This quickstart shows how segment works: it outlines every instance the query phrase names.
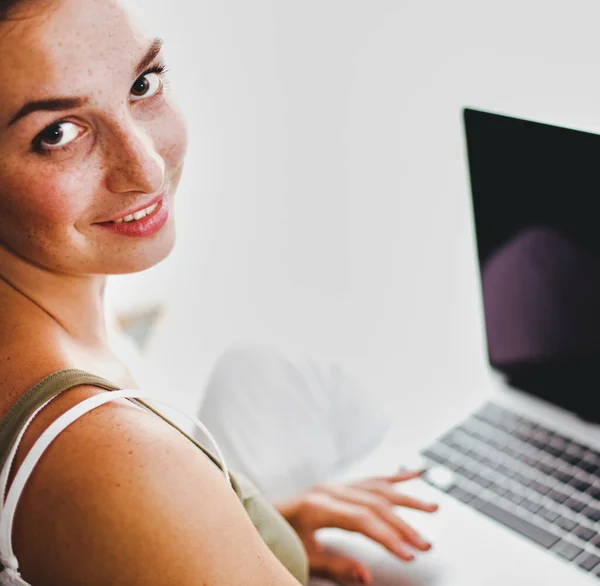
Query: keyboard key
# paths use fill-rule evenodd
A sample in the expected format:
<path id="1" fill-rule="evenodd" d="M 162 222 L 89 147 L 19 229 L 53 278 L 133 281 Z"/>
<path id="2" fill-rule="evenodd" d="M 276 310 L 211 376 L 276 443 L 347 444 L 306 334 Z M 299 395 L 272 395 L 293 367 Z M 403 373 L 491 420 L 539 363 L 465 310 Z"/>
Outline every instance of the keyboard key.
<path id="1" fill-rule="evenodd" d="M 594 507 L 588 506 L 582 512 L 587 518 L 594 522 L 596 522 L 600 521 L 600 509 L 598 509 Z"/>
<path id="2" fill-rule="evenodd" d="M 511 434 L 514 429 L 516 423 L 506 420 L 507 421 L 501 420 L 494 423 L 494 427 L 505 432 L 506 433 Z"/>
<path id="3" fill-rule="evenodd" d="M 541 516 L 546 520 L 551 523 L 554 523 L 560 516 L 559 514 L 554 511 L 548 509 L 544 507 L 537 513 Z"/>
<path id="4" fill-rule="evenodd" d="M 557 525 L 563 529 L 568 532 L 572 531 L 578 526 L 576 522 L 572 520 L 562 516 L 560 516 L 556 522 Z"/>
<path id="5" fill-rule="evenodd" d="M 500 468 L 501 464 L 496 460 L 495 459 L 491 459 L 488 465 L 490 469 L 496 471 Z"/>
<path id="6" fill-rule="evenodd" d="M 504 408 L 494 403 L 488 401 L 476 412 L 475 416 L 479 415 L 483 417 L 487 416 L 491 416 L 492 418 L 499 419 L 504 414 L 509 412 Z"/>
<path id="7" fill-rule="evenodd" d="M 570 443 L 571 439 L 567 437 L 555 432 L 554 437 L 558 439 L 560 439 L 566 443 Z"/>
<path id="8" fill-rule="evenodd" d="M 510 491 L 509 491 L 505 494 L 505 498 L 509 500 L 515 504 L 519 505 L 525 500 L 523 496 L 514 492 Z"/>
<path id="9" fill-rule="evenodd" d="M 593 462 L 586 460 L 582 460 L 578 465 L 578 467 L 587 472 L 591 474 L 597 473 L 600 469 L 600 463 L 598 462 Z"/>
<path id="10" fill-rule="evenodd" d="M 569 440 L 567 438 L 556 433 L 553 433 L 548 444 L 565 452 L 569 444 Z"/>
<path id="11" fill-rule="evenodd" d="M 514 437 L 516 437 L 522 441 L 524 442 L 528 442 L 531 437 L 531 431 L 532 430 L 527 427 L 523 427 L 516 429 L 513 433 Z"/>
<path id="12" fill-rule="evenodd" d="M 537 492 L 543 495 L 547 494 L 550 490 L 550 489 L 551 488 L 546 485 L 534 480 L 531 484 L 530 487 Z"/>
<path id="13" fill-rule="evenodd" d="M 519 449 L 512 446 L 505 446 L 501 451 L 509 456 L 510 456 L 515 459 L 517 459 L 521 456 L 522 452 L 523 451 Z"/>
<path id="14" fill-rule="evenodd" d="M 545 474 L 552 475 L 556 469 L 554 466 L 545 462 L 540 461 L 536 464 L 536 468 Z"/>
<path id="15" fill-rule="evenodd" d="M 444 466 L 451 470 L 455 472 L 462 466 L 455 461 L 449 460 L 444 463 Z"/>
<path id="16" fill-rule="evenodd" d="M 556 502 L 560 504 L 564 502 L 569 498 L 568 495 L 560 491 L 556 490 L 552 490 L 546 495 Z"/>
<path id="17" fill-rule="evenodd" d="M 519 459 L 525 464 L 528 466 L 535 467 L 539 461 L 539 457 L 530 455 L 525 453 L 521 455 Z"/>
<path id="18" fill-rule="evenodd" d="M 573 530 L 573 534 L 574 534 L 581 539 L 585 541 L 589 541 L 598 534 L 597 532 L 587 527 L 582 526 L 578 526 Z"/>
<path id="19" fill-rule="evenodd" d="M 528 443 L 541 450 L 547 445 L 549 440 L 549 435 L 537 432 L 533 437 L 530 437 Z"/>
<path id="20" fill-rule="evenodd" d="M 527 499 L 525 499 L 522 504 L 521 506 L 522 506 L 532 513 L 536 513 L 543 507 L 539 504 L 534 502 Z"/>
<path id="21" fill-rule="evenodd" d="M 453 447 L 459 444 L 457 434 L 453 431 L 450 432 L 445 434 L 438 439 L 438 442 L 445 445 L 449 447 Z"/>
<path id="22" fill-rule="evenodd" d="M 455 428 L 456 430 L 468 435 L 471 435 L 473 431 L 477 431 L 477 427 L 473 426 L 475 425 L 469 421 L 466 422 L 460 425 Z"/>
<path id="23" fill-rule="evenodd" d="M 472 479 L 473 482 L 484 488 L 485 488 L 489 487 L 492 483 L 491 481 L 485 478 L 480 475 L 476 474 Z"/>
<path id="24" fill-rule="evenodd" d="M 515 480 L 524 486 L 529 486 L 533 481 L 532 479 L 520 473 L 516 473 L 514 477 Z"/>
<path id="25" fill-rule="evenodd" d="M 451 447 L 454 449 L 454 450 L 462 455 L 468 455 L 470 451 L 468 447 L 463 444 L 458 443 Z"/>
<path id="26" fill-rule="evenodd" d="M 557 458 L 559 458 L 563 455 L 564 451 L 563 449 L 555 447 L 556 446 L 551 445 L 547 445 L 543 447 L 543 450 L 547 453 Z"/>
<path id="27" fill-rule="evenodd" d="M 591 498 L 596 500 L 600 500 L 600 487 L 595 486 L 591 486 L 593 487 L 589 489 L 588 488 L 587 493 Z"/>
<path id="28" fill-rule="evenodd" d="M 513 478 L 517 472 L 515 470 L 508 468 L 504 465 L 500 465 L 497 469 L 498 473 L 508 478 Z"/>
<path id="29" fill-rule="evenodd" d="M 566 472 L 562 470 L 555 470 L 552 476 L 561 482 L 562 482 L 566 484 L 570 483 L 573 479 L 573 476 L 569 473 Z"/>
<path id="30" fill-rule="evenodd" d="M 554 438 L 555 432 L 552 430 L 540 424 L 537 424 L 537 428 L 539 433 L 543 433 L 548 436 L 549 439 Z"/>
<path id="31" fill-rule="evenodd" d="M 464 489 L 458 486 L 453 486 L 448 492 L 449 495 L 453 496 L 459 500 L 464 503 L 468 503 L 475 497 L 471 493 Z"/>
<path id="32" fill-rule="evenodd" d="M 554 552 L 570 561 L 574 560 L 577 556 L 581 554 L 584 550 L 566 541 L 562 540 L 551 550 Z"/>
<path id="33" fill-rule="evenodd" d="M 491 484 L 488 489 L 500 496 L 505 496 L 508 491 L 507 490 L 507 489 L 499 485 L 495 484 Z"/>
<path id="34" fill-rule="evenodd" d="M 600 558 L 592 554 L 588 554 L 584 556 L 577 562 L 579 566 L 588 571 L 590 571 L 596 567 L 600 562 Z"/>
<path id="35" fill-rule="evenodd" d="M 533 541 L 546 548 L 550 548 L 559 541 L 558 537 L 550 532 L 494 504 L 482 500 L 477 498 L 472 501 L 472 506 L 476 509 Z"/>
<path id="36" fill-rule="evenodd" d="M 569 483 L 571 487 L 572 486 L 579 491 L 584 492 L 589 489 L 590 489 L 592 485 L 588 482 L 581 479 L 575 478 L 573 478 Z"/>
<path id="37" fill-rule="evenodd" d="M 438 452 L 433 450 L 434 449 L 428 449 L 424 451 L 423 450 L 422 455 L 429 459 L 434 461 L 440 464 L 444 464 L 446 462 L 447 458 Z"/>
<path id="38" fill-rule="evenodd" d="M 463 466 L 459 466 L 456 471 L 459 475 L 468 479 L 471 479 L 477 474 L 468 469 Z"/>
<path id="39" fill-rule="evenodd" d="M 470 453 L 470 457 L 474 460 L 480 463 L 486 459 L 485 456 L 484 456 L 477 452 L 473 451 Z"/>
<path id="40" fill-rule="evenodd" d="M 578 465 L 582 460 L 580 456 L 570 453 L 565 452 L 560 458 L 561 460 L 566 462 L 574 466 Z"/>
<path id="41" fill-rule="evenodd" d="M 497 468 L 498 464 L 486 456 L 482 458 L 480 462 L 484 467 L 488 468 L 493 469 Z"/>
<path id="42" fill-rule="evenodd" d="M 578 513 L 582 512 L 586 507 L 587 505 L 583 502 L 574 498 L 569 498 L 564 504 L 572 510 Z"/>
<path id="43" fill-rule="evenodd" d="M 598 549 L 600 549 L 600 535 L 597 535 L 591 539 L 591 543 Z"/>
<path id="44" fill-rule="evenodd" d="M 488 437 L 486 441 L 487 444 L 496 450 L 500 450 L 506 445 L 505 442 L 499 440 L 494 438 L 490 438 Z"/>
<path id="45" fill-rule="evenodd" d="M 585 445 L 578 442 L 574 440 L 569 440 L 568 451 L 577 455 L 581 457 L 585 454 L 589 452 L 589 448 Z"/>

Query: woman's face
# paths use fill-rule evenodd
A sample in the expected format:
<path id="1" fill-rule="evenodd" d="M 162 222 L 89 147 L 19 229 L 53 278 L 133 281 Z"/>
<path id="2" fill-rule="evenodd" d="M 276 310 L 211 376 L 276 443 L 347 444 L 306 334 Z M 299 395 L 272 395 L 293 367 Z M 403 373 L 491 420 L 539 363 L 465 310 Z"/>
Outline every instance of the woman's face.
<path id="1" fill-rule="evenodd" d="M 22 4 L 25 18 L 0 24 L 0 244 L 28 261 L 57 272 L 81 275 L 137 272 L 150 267 L 168 255 L 174 243 L 173 197 L 180 179 L 187 142 L 184 120 L 173 104 L 159 67 L 164 64 L 153 37 L 143 32 L 122 0 L 36 0 Z M 147 218 L 131 222 L 105 223 L 151 205 L 164 194 L 164 198 Z"/>

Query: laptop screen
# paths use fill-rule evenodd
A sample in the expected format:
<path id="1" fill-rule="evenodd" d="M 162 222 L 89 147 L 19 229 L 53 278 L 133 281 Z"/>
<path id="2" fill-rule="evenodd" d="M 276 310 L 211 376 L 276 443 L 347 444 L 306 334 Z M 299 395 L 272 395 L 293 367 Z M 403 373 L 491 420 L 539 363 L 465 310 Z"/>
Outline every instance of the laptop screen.
<path id="1" fill-rule="evenodd" d="M 464 109 L 464 116 L 489 359 L 493 368 L 503 373 L 510 385 L 573 411 L 588 420 L 600 423 L 600 231 L 600 135 L 469 109 Z"/>

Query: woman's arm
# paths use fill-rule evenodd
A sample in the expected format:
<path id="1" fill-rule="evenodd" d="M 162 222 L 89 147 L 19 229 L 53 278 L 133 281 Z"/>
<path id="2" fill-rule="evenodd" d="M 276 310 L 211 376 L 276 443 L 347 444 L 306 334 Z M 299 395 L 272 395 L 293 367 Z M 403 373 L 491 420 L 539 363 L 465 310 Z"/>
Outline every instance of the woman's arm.
<path id="1" fill-rule="evenodd" d="M 155 416 L 124 400 L 99 407 L 75 422 L 58 437 L 41 459 L 24 492 L 17 511 L 13 540 L 23 578 L 36 586 L 126 586 L 161 586 L 168 583 L 183 586 L 299 586 L 297 582 L 262 541 L 235 493 L 226 482 L 220 470 L 194 445 L 176 430 Z M 42 411 L 26 435 L 23 451 L 18 456 L 17 466 L 28 448 L 48 424 L 73 404 L 101 392 L 96 387 L 78 387 L 58 398 Z"/>

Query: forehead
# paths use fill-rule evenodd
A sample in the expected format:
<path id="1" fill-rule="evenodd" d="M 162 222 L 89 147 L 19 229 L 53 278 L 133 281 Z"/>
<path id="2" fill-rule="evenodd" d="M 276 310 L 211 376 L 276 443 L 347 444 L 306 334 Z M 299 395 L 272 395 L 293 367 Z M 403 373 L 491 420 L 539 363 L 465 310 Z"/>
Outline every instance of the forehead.
<path id="1" fill-rule="evenodd" d="M 11 84 L 0 84 L 0 118 L 29 100 L 58 95 L 88 95 L 96 88 L 106 87 L 107 75 L 132 74 L 132 63 L 137 63 L 152 38 L 136 5 L 130 0 L 50 0 L 28 10 L 26 18 L 0 24 L 0 79 L 11 79 Z"/>

